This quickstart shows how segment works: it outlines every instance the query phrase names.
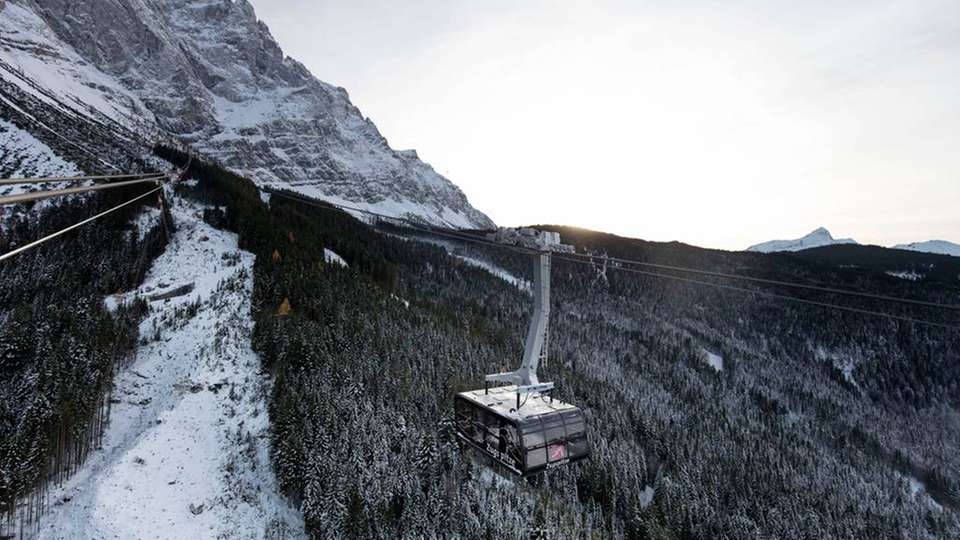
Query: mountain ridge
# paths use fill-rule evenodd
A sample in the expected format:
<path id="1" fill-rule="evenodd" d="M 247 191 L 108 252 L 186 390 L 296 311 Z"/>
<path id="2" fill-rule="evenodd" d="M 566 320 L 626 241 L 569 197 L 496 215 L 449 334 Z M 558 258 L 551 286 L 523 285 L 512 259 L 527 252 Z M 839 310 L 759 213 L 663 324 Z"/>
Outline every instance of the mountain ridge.
<path id="1" fill-rule="evenodd" d="M 895 245 L 890 249 L 896 249 L 953 256 L 960 257 L 960 244 L 955 243 L 943 240 L 928 240 L 930 241 L 915 242 Z"/>
<path id="2" fill-rule="evenodd" d="M 825 227 L 820 227 L 798 239 L 788 240 L 774 240 L 750 246 L 747 251 L 761 252 L 766 253 L 788 251 L 797 251 L 817 247 L 840 244 L 858 244 L 855 240 L 847 238 L 843 239 L 835 239 L 829 231 Z"/>
<path id="3" fill-rule="evenodd" d="M 765 253 L 782 252 L 793 252 L 834 245 L 861 245 L 857 241 L 847 238 L 835 240 L 830 231 L 823 227 L 819 227 L 810 233 L 798 239 L 790 240 L 773 240 L 753 245 L 747 248 L 746 251 Z M 925 241 L 900 244 L 888 247 L 884 246 L 876 246 L 886 249 L 902 250 L 960 257 L 960 244 L 942 240 Z"/>
<path id="4" fill-rule="evenodd" d="M 253 178 L 260 186 L 288 187 L 307 195 L 366 209 L 456 228 L 491 228 L 494 224 L 486 215 L 472 207 L 462 191 L 412 152 L 394 150 L 372 122 L 351 103 L 347 91 L 317 79 L 301 63 L 285 55 L 247 0 L 196 2 L 176 0 L 158 4 L 144 0 L 116 0 L 79 4 L 63 0 L 19 0 L 5 3 L 0 14 L 4 35 L 0 47 L 4 81 L 41 100 L 50 94 L 96 120 L 106 117 L 118 121 L 153 142 L 159 137 L 171 137 L 236 172 Z"/>

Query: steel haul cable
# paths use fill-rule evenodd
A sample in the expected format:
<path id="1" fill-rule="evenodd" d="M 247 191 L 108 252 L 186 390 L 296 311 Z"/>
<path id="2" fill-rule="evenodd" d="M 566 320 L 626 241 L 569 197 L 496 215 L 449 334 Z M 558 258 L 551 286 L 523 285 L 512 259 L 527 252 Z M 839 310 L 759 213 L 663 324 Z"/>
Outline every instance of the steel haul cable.
<path id="1" fill-rule="evenodd" d="M 156 177 L 125 181 L 100 184 L 55 190 L 48 190 L 0 197 L 0 206 L 41 200 L 60 196 L 98 191 L 122 187 L 144 183 L 157 183 L 166 176 L 156 176 Z"/>
<path id="2" fill-rule="evenodd" d="M 106 180 L 122 178 L 134 178 L 129 180 L 54 190 L 50 190 L 0 197 L 0 206 L 41 200 L 61 196 L 106 190 L 148 183 L 157 184 L 155 188 L 126 202 L 98 214 L 90 218 L 15 249 L 0 256 L 0 262 L 11 258 L 23 252 L 80 227 L 127 206 L 163 189 L 161 182 L 167 176 L 160 173 L 142 173 L 140 174 L 106 175 L 99 175 L 72 177 L 23 178 L 0 180 L 0 185 L 65 182 L 69 181 Z"/>
<path id="3" fill-rule="evenodd" d="M 677 271 L 730 279 L 735 279 L 759 283 L 848 295 L 893 302 L 897 302 L 943 309 L 960 310 L 960 305 L 941 304 L 933 302 L 897 297 L 844 289 L 776 280 L 719 272 L 658 264 L 613 257 L 605 257 L 585 254 L 571 253 L 566 255 L 579 258 L 583 262 L 592 262 L 599 259 L 660 269 Z M 329 203 L 322 204 L 307 198 L 291 195 L 273 190 L 265 190 L 273 194 L 324 208 L 352 211 L 402 223 L 409 228 L 441 236 L 479 243 L 531 253 L 536 253 L 535 249 L 516 246 L 511 246 L 460 232 L 419 226 L 407 219 L 389 216 L 357 208 Z"/>
<path id="4" fill-rule="evenodd" d="M 925 301 L 870 293 L 837 288 L 746 276 L 735 274 L 680 267 L 619 258 L 615 257 L 593 256 L 582 254 L 572 254 L 578 257 L 588 257 L 644 267 L 716 277 L 773 285 L 783 286 L 829 293 L 856 296 L 878 300 L 898 302 L 930 307 L 956 310 L 960 310 L 960 305 L 941 304 Z"/>
<path id="5" fill-rule="evenodd" d="M 163 189 L 163 186 L 157 186 L 151 190 L 130 200 L 61 230 L 41 238 L 37 240 L 6 253 L 0 256 L 0 262 L 8 259 L 48 241 L 60 236 L 107 215 L 121 209 Z"/>
<path id="6" fill-rule="evenodd" d="M 785 300 L 821 307 L 835 309 L 867 315 L 879 316 L 902 321 L 954 330 L 960 330 L 960 326 L 952 325 L 892 314 L 811 300 L 781 294 L 729 285 L 713 283 L 680 276 L 675 276 L 629 268 L 619 268 L 613 267 L 613 269 L 643 275 L 710 287 L 768 297 L 776 299 Z M 558 259 L 580 264 L 592 264 L 587 261 L 565 257 L 559 254 L 553 256 Z"/>
<path id="7" fill-rule="evenodd" d="M 91 176 L 57 177 L 23 178 L 0 179 L 0 185 L 15 185 L 32 184 L 59 183 L 80 181 L 93 180 L 108 180 L 124 178 L 134 179 L 138 178 L 162 176 L 163 173 L 155 172 L 152 173 L 107 175 Z"/>

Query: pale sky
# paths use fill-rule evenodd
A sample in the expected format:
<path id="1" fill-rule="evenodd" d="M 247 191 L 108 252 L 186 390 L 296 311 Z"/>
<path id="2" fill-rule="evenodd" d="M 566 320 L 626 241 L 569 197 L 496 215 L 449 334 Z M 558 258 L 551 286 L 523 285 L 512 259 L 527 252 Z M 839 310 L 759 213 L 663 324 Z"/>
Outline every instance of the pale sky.
<path id="1" fill-rule="evenodd" d="M 717 0 L 713 1 L 537 0 L 251 0 L 287 54 L 303 62 L 320 79 L 347 89 L 353 102 L 372 119 L 395 149 L 411 148 L 465 191 L 472 204 L 503 225 L 549 223 L 573 225 L 651 240 L 677 240 L 709 247 L 740 249 L 770 239 L 796 238 L 822 225 L 838 236 L 883 245 L 940 238 L 960 243 L 960 0 Z"/>

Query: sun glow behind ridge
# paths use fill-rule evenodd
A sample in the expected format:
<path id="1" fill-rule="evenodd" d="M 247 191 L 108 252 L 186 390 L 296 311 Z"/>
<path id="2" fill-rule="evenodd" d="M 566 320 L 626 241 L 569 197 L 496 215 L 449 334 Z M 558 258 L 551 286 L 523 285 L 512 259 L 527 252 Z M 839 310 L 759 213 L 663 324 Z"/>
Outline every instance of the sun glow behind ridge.
<path id="1" fill-rule="evenodd" d="M 374 120 L 395 148 L 416 147 L 422 157 L 464 189 L 472 203 L 503 225 L 562 223 L 655 240 L 677 240 L 713 247 L 736 249 L 776 237 L 797 237 L 820 225 L 860 241 L 889 244 L 938 237 L 960 241 L 960 182 L 955 171 L 960 170 L 960 110 L 954 97 L 960 86 L 960 5 L 940 0 L 794 4 L 744 1 L 726 3 L 542 2 L 472 4 L 428 1 L 400 7 L 370 0 L 351 7 L 329 2 L 312 9 L 302 2 L 283 0 L 278 4 L 298 3 L 322 25 L 358 20 L 324 35 L 300 35 L 294 29 L 310 21 L 284 23 L 274 30 L 290 53 L 304 61 L 319 77 L 347 87 L 358 106 Z M 366 45 L 342 48 L 345 31 Z M 269 24 L 279 8 L 260 9 Z M 371 9 L 380 9 L 377 20 L 359 18 Z"/>

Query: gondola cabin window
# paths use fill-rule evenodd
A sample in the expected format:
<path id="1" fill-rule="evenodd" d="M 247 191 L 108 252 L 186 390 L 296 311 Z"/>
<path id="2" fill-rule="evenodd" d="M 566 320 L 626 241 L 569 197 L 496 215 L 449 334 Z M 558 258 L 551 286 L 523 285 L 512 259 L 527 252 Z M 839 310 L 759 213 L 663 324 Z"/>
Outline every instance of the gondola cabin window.
<path id="1" fill-rule="evenodd" d="M 460 439 L 481 452 L 513 473 L 525 476 L 587 457 L 589 452 L 582 412 L 574 406 L 542 396 L 531 396 L 517 408 L 515 387 L 505 386 L 457 394 L 455 402 L 456 428 Z"/>

